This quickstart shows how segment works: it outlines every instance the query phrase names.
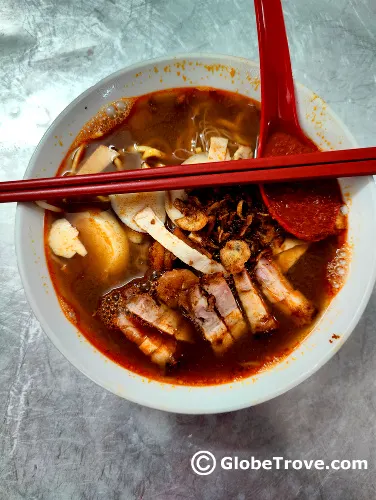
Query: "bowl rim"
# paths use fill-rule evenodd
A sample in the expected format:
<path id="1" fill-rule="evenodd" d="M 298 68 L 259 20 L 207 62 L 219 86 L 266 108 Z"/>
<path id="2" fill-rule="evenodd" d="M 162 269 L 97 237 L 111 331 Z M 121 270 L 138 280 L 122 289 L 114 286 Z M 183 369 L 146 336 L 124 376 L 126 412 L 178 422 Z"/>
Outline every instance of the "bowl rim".
<path id="1" fill-rule="evenodd" d="M 245 400 L 241 402 L 233 401 L 229 398 L 224 398 L 224 404 L 218 405 L 214 408 L 186 407 L 182 410 L 178 402 L 170 403 L 151 404 L 147 399 L 139 394 L 137 396 L 118 394 L 99 376 L 87 371 L 60 341 L 59 337 L 47 323 L 33 293 L 32 286 L 27 276 L 27 270 L 21 254 L 22 240 L 23 204 L 17 204 L 15 226 L 15 245 L 18 267 L 26 297 L 33 312 L 40 323 L 42 328 L 54 345 L 71 364 L 95 383 L 109 391 L 132 402 L 164 411 L 187 414 L 205 414 L 220 413 L 242 409 L 273 399 L 298 385 L 312 375 L 336 353 L 336 349 L 327 349 L 319 358 L 317 362 L 278 389 L 271 389 L 267 395 L 258 398 L 256 402 Z M 223 54 L 198 52 L 196 53 L 181 53 L 168 55 L 139 62 L 123 68 L 103 78 L 84 91 L 62 110 L 46 130 L 31 157 L 24 175 L 24 179 L 28 178 L 30 172 L 39 153 L 43 148 L 53 129 L 60 123 L 72 109 L 95 89 L 106 85 L 106 83 L 120 76 L 125 72 L 139 70 L 149 64 L 169 63 L 177 59 L 214 59 L 228 65 L 232 63 L 240 63 L 259 68 L 259 63 L 242 57 Z M 376 256 L 374 257 L 367 284 L 353 316 L 346 329 L 341 332 L 341 346 L 348 339 L 361 317 L 370 298 L 376 279 Z M 348 128 L 330 107 L 330 114 L 340 125 L 348 140 L 356 147 L 357 143 L 354 137 Z M 374 208 L 376 205 L 376 186 L 372 176 L 367 176 L 367 187 L 371 187 L 371 192 Z M 197 390 L 220 386 L 183 386 L 182 388 Z M 296 86 L 312 93 L 313 91 L 299 82 L 295 82 Z M 150 382 L 162 383 L 151 379 Z M 175 386 L 177 390 L 181 386 Z M 90 342 L 90 347 L 94 347 Z"/>

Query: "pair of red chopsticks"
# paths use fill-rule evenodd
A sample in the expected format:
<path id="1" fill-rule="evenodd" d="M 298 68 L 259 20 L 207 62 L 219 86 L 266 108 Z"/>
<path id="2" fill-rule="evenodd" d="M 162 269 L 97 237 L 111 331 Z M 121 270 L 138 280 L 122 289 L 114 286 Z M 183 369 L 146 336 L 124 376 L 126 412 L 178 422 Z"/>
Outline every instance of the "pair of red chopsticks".
<path id="1" fill-rule="evenodd" d="M 316 178 L 330 178 L 371 175 L 376 173 L 376 147 L 325 152 L 318 152 L 301 155 L 287 156 L 186 165 L 106 173 L 35 179 L 5 182 L 0 183 L 0 203 L 47 200 L 77 196 L 89 196 L 167 190 L 186 188 L 210 187 L 243 184 L 279 182 L 315 179 Z"/>

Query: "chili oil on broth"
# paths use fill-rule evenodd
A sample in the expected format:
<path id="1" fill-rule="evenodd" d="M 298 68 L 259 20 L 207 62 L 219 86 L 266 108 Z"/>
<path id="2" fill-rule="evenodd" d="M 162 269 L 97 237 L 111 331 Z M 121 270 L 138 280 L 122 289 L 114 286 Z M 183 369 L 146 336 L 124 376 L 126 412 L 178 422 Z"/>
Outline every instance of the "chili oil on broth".
<path id="1" fill-rule="evenodd" d="M 70 259 L 56 258 L 48 246 L 47 235 L 52 223 L 60 215 L 46 212 L 45 219 L 45 252 L 50 275 L 63 310 L 67 317 L 98 350 L 123 367 L 148 378 L 177 384 L 196 385 L 210 385 L 224 383 L 249 376 L 290 354 L 315 325 L 298 329 L 285 318 L 273 310 L 280 323 L 280 328 L 272 333 L 253 335 L 249 334 L 235 343 L 234 347 L 222 357 L 216 357 L 207 341 L 197 334 L 195 345 L 184 344 L 183 354 L 177 367 L 165 375 L 132 343 L 118 330 L 106 328 L 95 315 L 99 300 L 106 293 L 144 275 L 147 268 L 147 256 L 139 256 L 139 245 L 130 243 L 130 267 L 121 275 L 105 277 L 93 270 L 90 254 L 83 258 L 77 255 Z M 161 150 L 168 155 L 164 163 L 169 164 L 181 162 L 188 157 L 187 151 L 192 151 L 200 134 L 205 133 L 208 140 L 211 136 L 223 134 L 238 142 L 254 147 L 259 127 L 259 103 L 238 94 L 210 89 L 175 89 L 148 94 L 134 100 L 132 108 L 126 119 L 99 139 L 90 141 L 86 151 L 85 158 L 100 144 L 122 149 L 137 144 L 147 145 Z M 344 235 L 312 244 L 308 251 L 289 272 L 288 277 L 294 285 L 313 301 L 319 312 L 318 317 L 324 312 L 334 293 L 327 280 L 326 273 L 328 264 L 344 241 Z M 66 200 L 62 206 L 67 214 L 94 208 L 111 211 L 109 203 L 90 200 Z M 70 170 L 72 150 L 80 145 L 76 141 L 59 168 L 58 176 Z M 134 157 L 127 155 L 127 168 L 138 168 L 141 162 Z M 81 134 L 82 142 L 86 142 L 87 136 Z"/>
<path id="2" fill-rule="evenodd" d="M 136 144 L 142 144 L 162 150 L 167 156 L 165 164 L 176 164 L 188 158 L 188 151 L 192 153 L 193 142 L 197 140 L 200 133 L 204 133 L 207 140 L 219 133 L 230 135 L 240 143 L 249 145 L 254 149 L 259 128 L 260 114 L 260 104 L 252 99 L 235 93 L 207 88 L 178 88 L 151 93 L 135 98 L 129 98 L 131 108 L 122 124 L 115 124 L 110 131 L 98 139 L 91 139 L 102 132 L 99 130 L 109 128 L 107 116 L 103 125 L 103 112 L 98 115 L 98 122 L 94 119 L 90 120 L 90 126 L 84 126 L 85 133 L 80 132 L 75 140 L 58 170 L 57 175 L 61 175 L 70 169 L 72 152 L 83 143 L 89 143 L 86 152 L 86 157 L 99 145 L 113 146 L 118 149 L 126 148 Z M 139 162 L 134 161 L 129 157 L 127 169 L 139 167 Z"/>

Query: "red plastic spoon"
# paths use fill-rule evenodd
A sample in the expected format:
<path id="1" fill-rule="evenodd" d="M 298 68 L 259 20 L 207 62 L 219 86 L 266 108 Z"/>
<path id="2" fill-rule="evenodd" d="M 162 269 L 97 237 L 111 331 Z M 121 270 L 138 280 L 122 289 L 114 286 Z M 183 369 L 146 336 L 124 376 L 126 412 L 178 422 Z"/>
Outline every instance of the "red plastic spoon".
<path id="1" fill-rule="evenodd" d="M 254 0 L 258 32 L 261 78 L 261 96 L 262 102 L 260 132 L 257 150 L 257 157 L 274 156 L 284 154 L 297 154 L 318 151 L 317 147 L 303 132 L 298 119 L 289 50 L 282 9 L 281 0 Z M 337 180 L 320 181 L 294 183 L 260 185 L 262 197 L 271 214 L 287 231 L 304 240 L 316 241 L 338 232 L 341 225 L 340 209 L 343 202 Z"/>

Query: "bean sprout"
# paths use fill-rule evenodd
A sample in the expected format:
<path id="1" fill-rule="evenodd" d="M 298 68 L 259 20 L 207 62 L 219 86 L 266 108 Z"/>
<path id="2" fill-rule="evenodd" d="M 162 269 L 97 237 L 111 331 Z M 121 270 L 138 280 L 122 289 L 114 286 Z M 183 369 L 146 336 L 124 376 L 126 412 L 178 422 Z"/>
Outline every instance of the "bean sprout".
<path id="1" fill-rule="evenodd" d="M 35 201 L 36 205 L 45 210 L 51 211 L 53 212 L 60 213 L 64 211 L 59 207 L 57 207 L 48 203 L 45 201 Z"/>

